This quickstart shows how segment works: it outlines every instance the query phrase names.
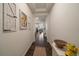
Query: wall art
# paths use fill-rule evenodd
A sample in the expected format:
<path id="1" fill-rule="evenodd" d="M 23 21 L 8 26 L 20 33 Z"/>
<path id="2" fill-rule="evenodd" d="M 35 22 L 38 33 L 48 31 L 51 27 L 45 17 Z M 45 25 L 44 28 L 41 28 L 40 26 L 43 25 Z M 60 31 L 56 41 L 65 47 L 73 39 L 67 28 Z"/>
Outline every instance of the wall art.
<path id="1" fill-rule="evenodd" d="M 16 14 L 16 4 L 12 3 L 3 3 L 3 31 L 10 31 L 8 32 L 12 31 L 16 31 L 16 17 L 17 19 Z"/>
<path id="2" fill-rule="evenodd" d="M 20 29 L 23 30 L 27 29 L 27 16 L 23 11 L 19 10 L 19 15 L 20 25 Z"/>

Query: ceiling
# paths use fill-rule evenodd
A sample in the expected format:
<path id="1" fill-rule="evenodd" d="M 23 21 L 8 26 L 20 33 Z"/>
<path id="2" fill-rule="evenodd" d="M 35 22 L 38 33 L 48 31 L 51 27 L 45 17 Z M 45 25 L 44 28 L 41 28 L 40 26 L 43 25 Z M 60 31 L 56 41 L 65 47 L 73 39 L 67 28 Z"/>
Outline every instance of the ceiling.
<path id="1" fill-rule="evenodd" d="M 52 7 L 54 4 L 55 3 L 27 3 L 27 4 L 31 10 L 33 14 L 37 17 L 39 17 L 39 19 L 44 20 L 50 11 Z"/>

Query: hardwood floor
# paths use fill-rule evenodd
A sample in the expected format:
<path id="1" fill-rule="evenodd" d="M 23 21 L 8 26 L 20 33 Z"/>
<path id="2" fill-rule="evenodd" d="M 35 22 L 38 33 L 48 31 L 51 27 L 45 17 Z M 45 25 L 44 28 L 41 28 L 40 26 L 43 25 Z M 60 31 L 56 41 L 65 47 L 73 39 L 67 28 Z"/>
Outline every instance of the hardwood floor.
<path id="1" fill-rule="evenodd" d="M 31 46 L 25 55 L 26 56 L 35 56 L 33 55 L 38 56 L 52 56 L 52 48 L 50 44 L 49 43 L 48 41 L 47 43 L 47 38 L 43 38 L 45 39 L 38 39 L 34 42 L 31 44 Z M 37 47 L 38 47 L 38 48 L 37 49 Z"/>
<path id="2" fill-rule="evenodd" d="M 31 46 L 25 55 L 26 56 L 33 56 L 35 49 L 36 46 L 44 47 L 46 50 L 46 56 L 52 56 L 52 49 L 51 45 L 47 42 L 46 43 L 45 41 L 43 46 L 38 44 L 38 46 L 36 42 L 33 42 Z"/>
<path id="3" fill-rule="evenodd" d="M 35 43 L 34 41 L 31 45 L 31 46 L 27 52 L 26 52 L 25 56 L 33 56 L 33 55 L 35 48 Z"/>
<path id="4" fill-rule="evenodd" d="M 45 47 L 36 46 L 34 52 L 33 56 L 46 56 L 46 51 Z"/>

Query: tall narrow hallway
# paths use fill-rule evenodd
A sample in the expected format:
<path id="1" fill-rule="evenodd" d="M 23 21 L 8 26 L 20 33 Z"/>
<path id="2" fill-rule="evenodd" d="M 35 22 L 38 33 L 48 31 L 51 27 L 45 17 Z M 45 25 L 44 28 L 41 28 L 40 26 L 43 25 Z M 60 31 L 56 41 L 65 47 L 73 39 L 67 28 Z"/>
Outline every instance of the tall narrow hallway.
<path id="1" fill-rule="evenodd" d="M 79 46 L 79 3 L 0 3 L 0 56 L 62 56 L 73 55 L 77 55 Z M 69 51 L 67 45 L 67 44 L 71 44 L 69 46 L 71 45 L 75 47 L 73 49 L 72 47 Z M 71 50 L 72 48 L 72 52 Z M 71 52 L 73 53 L 70 53 Z"/>
<path id="2" fill-rule="evenodd" d="M 52 48 L 50 44 L 46 41 L 48 39 L 44 38 L 43 37 L 43 41 L 41 41 L 41 37 L 39 38 L 34 42 L 32 44 L 25 56 L 52 56 Z M 39 36 L 40 36 L 40 35 L 39 34 Z"/>

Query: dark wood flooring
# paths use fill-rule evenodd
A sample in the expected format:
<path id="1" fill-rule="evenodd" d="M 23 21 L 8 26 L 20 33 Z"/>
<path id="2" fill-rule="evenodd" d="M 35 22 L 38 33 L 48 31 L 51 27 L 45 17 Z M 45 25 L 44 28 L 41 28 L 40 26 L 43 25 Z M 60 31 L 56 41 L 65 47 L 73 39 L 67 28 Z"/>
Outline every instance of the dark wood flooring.
<path id="1" fill-rule="evenodd" d="M 33 56 L 34 52 L 36 46 L 45 47 L 46 51 L 46 55 L 48 56 L 52 56 L 52 48 L 50 44 L 49 43 L 48 41 L 47 43 L 47 37 L 44 37 L 42 41 L 40 38 L 36 38 L 36 41 L 32 43 L 29 49 L 26 53 L 25 56 Z"/>
<path id="2" fill-rule="evenodd" d="M 50 44 L 46 41 L 45 40 L 43 44 L 36 43 L 38 42 L 33 42 L 31 46 L 25 55 L 26 56 L 33 56 L 34 50 L 35 50 L 35 46 L 39 46 L 47 48 L 46 49 L 46 55 L 48 56 L 52 56 L 52 48 Z"/>
<path id="3" fill-rule="evenodd" d="M 25 56 L 33 56 L 34 51 L 35 49 L 35 45 L 36 45 L 34 41 L 31 45 L 31 46 L 26 53 Z"/>

